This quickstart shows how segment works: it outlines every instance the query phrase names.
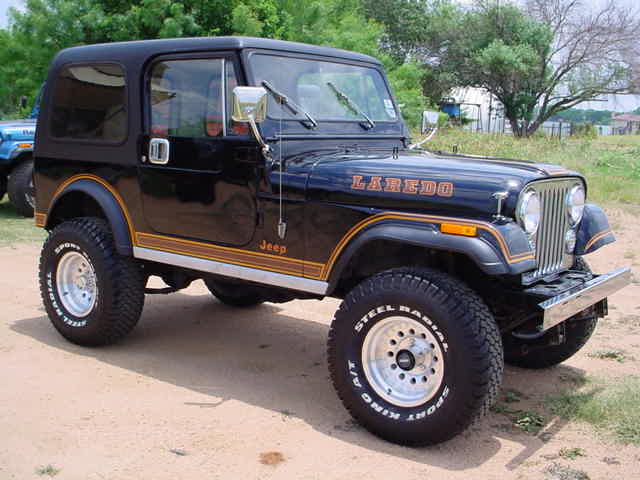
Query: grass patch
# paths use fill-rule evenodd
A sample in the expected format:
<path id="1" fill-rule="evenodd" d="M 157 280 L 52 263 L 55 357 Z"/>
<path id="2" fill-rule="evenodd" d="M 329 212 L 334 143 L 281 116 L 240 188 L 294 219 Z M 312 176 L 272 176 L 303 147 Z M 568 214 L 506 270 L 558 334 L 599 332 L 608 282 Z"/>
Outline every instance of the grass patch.
<path id="1" fill-rule="evenodd" d="M 624 363 L 626 359 L 625 353 L 621 350 L 612 349 L 610 350 L 601 350 L 591 354 L 588 354 L 589 357 L 601 359 L 606 360 L 614 360 L 620 363 Z"/>
<path id="2" fill-rule="evenodd" d="M 456 150 L 461 153 L 475 154 L 536 161 L 561 165 L 584 174 L 589 185 L 589 200 L 597 202 L 632 204 L 640 203 L 640 136 L 602 136 L 592 140 L 583 138 L 572 137 L 561 140 L 540 135 L 527 139 L 517 139 L 510 135 L 496 135 L 476 133 L 453 129 L 440 131 L 425 147 L 433 151 L 440 151 L 450 152 Z"/>
<path id="3" fill-rule="evenodd" d="M 586 456 L 584 449 L 577 447 L 573 447 L 571 448 L 561 448 L 559 452 L 559 456 L 570 460 L 574 460 L 579 457 L 583 457 Z"/>
<path id="4" fill-rule="evenodd" d="M 546 425 L 545 417 L 538 413 L 539 412 L 512 409 L 503 404 L 498 403 L 492 407 L 492 411 L 505 416 L 509 418 L 512 427 L 519 429 L 527 433 L 535 435 Z M 502 430 L 507 430 L 508 425 L 500 425 L 496 427 Z"/>
<path id="5" fill-rule="evenodd" d="M 571 389 L 556 395 L 549 396 L 545 403 L 552 413 L 570 419 L 577 419 L 591 424 L 600 429 L 613 433 L 617 439 L 623 443 L 628 443 L 640 445 L 640 377 L 630 376 L 607 382 L 596 382 L 592 385 L 579 390 Z"/>
<path id="6" fill-rule="evenodd" d="M 48 476 L 52 477 L 57 475 L 60 471 L 61 470 L 49 464 L 45 466 L 41 466 L 36 469 L 36 474 L 42 476 Z"/>
<path id="7" fill-rule="evenodd" d="M 536 434 L 545 426 L 546 422 L 545 418 L 540 414 L 536 412 L 528 411 L 519 411 L 514 419 L 514 423 L 516 427 L 522 430 L 527 433 Z"/>
<path id="8" fill-rule="evenodd" d="M 294 413 L 286 409 L 284 409 L 280 411 L 280 413 L 282 416 L 282 420 L 285 421 L 289 420 L 293 418 Z"/>
<path id="9" fill-rule="evenodd" d="M 520 401 L 524 397 L 523 393 L 514 389 L 510 389 L 503 392 L 503 400 L 507 403 L 515 403 Z"/>
<path id="10" fill-rule="evenodd" d="M 577 470 L 567 466 L 562 465 L 557 463 L 554 463 L 546 468 L 545 468 L 544 472 L 546 480 L 589 480 L 590 478 L 587 473 L 581 470 Z"/>
<path id="11" fill-rule="evenodd" d="M 46 236 L 46 232 L 41 228 L 36 227 L 33 218 L 25 218 L 16 213 L 14 207 L 8 202 L 7 195 L 0 203 L 0 246 L 5 246 L 18 243 L 33 242 L 42 242 Z"/>

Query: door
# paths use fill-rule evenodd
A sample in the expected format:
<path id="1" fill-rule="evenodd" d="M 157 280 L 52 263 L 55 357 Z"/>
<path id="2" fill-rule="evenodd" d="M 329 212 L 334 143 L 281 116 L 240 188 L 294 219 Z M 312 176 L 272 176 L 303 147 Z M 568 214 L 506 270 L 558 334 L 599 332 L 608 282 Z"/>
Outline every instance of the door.
<path id="1" fill-rule="evenodd" d="M 256 225 L 256 191 L 258 172 L 256 143 L 249 137 L 247 126 L 230 121 L 231 92 L 237 84 L 237 66 L 230 56 L 215 58 L 164 58 L 149 66 L 145 96 L 147 116 L 146 134 L 143 138 L 143 156 L 140 162 L 139 175 L 145 218 L 153 233 L 227 245 L 242 246 L 252 239 Z"/>

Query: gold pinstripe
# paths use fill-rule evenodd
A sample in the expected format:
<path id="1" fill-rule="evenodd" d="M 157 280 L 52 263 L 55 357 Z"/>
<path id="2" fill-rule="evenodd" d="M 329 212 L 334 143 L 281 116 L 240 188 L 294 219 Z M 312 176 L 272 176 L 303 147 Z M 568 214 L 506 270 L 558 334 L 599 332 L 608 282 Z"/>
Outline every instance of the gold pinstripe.
<path id="1" fill-rule="evenodd" d="M 601 232 L 600 232 L 592 237 L 591 238 L 587 243 L 584 248 L 585 252 L 589 250 L 596 242 L 608 235 L 612 233 L 612 229 L 607 229 Z"/>
<path id="2" fill-rule="evenodd" d="M 485 231 L 495 238 L 507 262 L 511 264 L 535 258 L 531 251 L 512 255 L 501 232 L 492 225 L 486 222 L 471 220 L 462 220 L 451 217 L 393 212 L 380 213 L 367 218 L 354 225 L 341 239 L 335 247 L 326 263 L 321 263 L 286 257 L 279 256 L 248 250 L 221 246 L 173 237 L 140 232 L 136 232 L 133 227 L 133 223 L 124 202 L 118 192 L 107 182 L 98 176 L 87 174 L 81 174 L 70 177 L 57 188 L 49 205 L 49 209 L 57 197 L 66 187 L 76 181 L 84 179 L 95 181 L 106 188 L 114 197 L 122 210 L 127 222 L 132 244 L 140 247 L 149 248 L 149 241 L 145 242 L 145 237 L 185 244 L 185 249 L 180 249 L 154 246 L 153 249 L 202 258 L 221 260 L 226 263 L 234 264 L 291 275 L 299 273 L 292 267 L 297 266 L 311 270 L 320 269 L 320 273 L 316 275 L 302 275 L 308 278 L 323 280 L 327 280 L 335 263 L 351 239 L 365 228 L 375 223 L 391 219 L 440 224 L 446 222 L 452 222 L 467 226 L 474 226 L 481 230 Z M 226 252 L 246 255 L 260 259 L 292 264 L 290 269 L 285 266 L 276 269 L 273 265 L 238 261 L 231 261 L 227 258 L 215 256 L 216 252 Z M 215 254 L 211 256 L 187 250 L 188 246 L 201 246 L 209 249 Z M 46 225 L 46 213 L 36 213 L 36 224 L 42 226 Z"/>

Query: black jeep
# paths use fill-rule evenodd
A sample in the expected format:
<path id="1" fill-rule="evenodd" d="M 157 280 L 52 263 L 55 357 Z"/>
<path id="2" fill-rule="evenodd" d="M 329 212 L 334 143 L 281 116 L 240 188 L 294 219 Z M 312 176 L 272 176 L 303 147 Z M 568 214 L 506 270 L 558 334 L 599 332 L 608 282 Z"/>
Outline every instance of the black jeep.
<path id="1" fill-rule="evenodd" d="M 581 175 L 550 164 L 432 153 L 413 148 L 379 61 L 365 55 L 315 46 L 253 38 L 200 38 L 92 45 L 64 50 L 53 60 L 38 122 L 35 155 L 36 223 L 50 232 L 41 254 L 40 283 L 44 305 L 55 328 L 72 343 L 94 346 L 118 341 L 133 329 L 139 319 L 146 294 L 176 291 L 201 278 L 219 301 L 238 307 L 330 296 L 344 299 L 329 332 L 328 361 L 333 383 L 347 410 L 370 431 L 390 441 L 411 445 L 438 443 L 457 435 L 488 409 L 499 392 L 504 361 L 523 367 L 544 368 L 566 360 L 582 347 L 607 309 L 606 297 L 630 282 L 629 268 L 596 276 L 581 257 L 615 240 L 602 209 L 586 202 L 586 185 Z M 149 276 L 161 276 L 167 288 L 146 289 Z"/>

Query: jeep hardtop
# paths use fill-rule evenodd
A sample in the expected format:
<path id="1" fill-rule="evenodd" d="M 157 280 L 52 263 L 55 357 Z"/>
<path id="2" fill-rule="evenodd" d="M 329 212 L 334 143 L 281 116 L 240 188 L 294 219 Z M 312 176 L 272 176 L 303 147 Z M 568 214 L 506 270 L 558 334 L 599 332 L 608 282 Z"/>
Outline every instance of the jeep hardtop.
<path id="1" fill-rule="evenodd" d="M 40 285 L 44 305 L 54 327 L 71 342 L 92 347 L 120 341 L 138 323 L 146 294 L 174 292 L 201 278 L 218 301 L 238 307 L 332 296 L 343 300 L 329 330 L 328 361 L 332 381 L 345 407 L 368 430 L 390 441 L 410 445 L 434 444 L 456 436 L 490 408 L 500 389 L 504 362 L 528 368 L 545 368 L 566 360 L 584 345 L 607 310 L 607 297 L 630 282 L 628 267 L 595 276 L 582 257 L 615 240 L 602 209 L 586 202 L 587 186 L 582 175 L 551 164 L 428 152 L 411 147 L 408 132 L 379 61 L 366 55 L 317 46 L 254 38 L 223 37 L 145 41 L 76 47 L 59 52 L 51 65 L 38 121 L 35 153 L 36 223 L 50 232 L 41 252 Z M 150 276 L 161 277 L 166 288 L 147 288 Z"/>

